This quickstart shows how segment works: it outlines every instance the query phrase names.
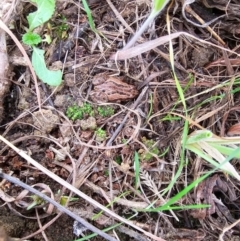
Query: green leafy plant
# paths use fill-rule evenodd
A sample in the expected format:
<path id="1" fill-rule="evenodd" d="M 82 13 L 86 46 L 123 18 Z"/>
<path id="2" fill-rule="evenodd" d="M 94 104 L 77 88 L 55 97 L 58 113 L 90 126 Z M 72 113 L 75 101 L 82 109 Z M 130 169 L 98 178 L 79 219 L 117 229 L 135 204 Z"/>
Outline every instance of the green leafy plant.
<path id="1" fill-rule="evenodd" d="M 101 128 L 98 128 L 95 132 L 96 136 L 96 140 L 99 141 L 104 141 L 105 140 L 107 136 L 106 131 Z"/>
<path id="2" fill-rule="evenodd" d="M 32 203 L 28 205 L 27 210 L 29 210 L 35 207 L 40 205 L 44 205 L 45 203 L 45 201 L 43 199 L 36 195 L 32 195 L 30 196 L 33 200 L 33 202 Z"/>
<path id="3" fill-rule="evenodd" d="M 53 14 L 55 9 L 55 0 L 47 0 L 43 1 L 39 0 L 31 0 L 31 2 L 35 3 L 37 6 L 37 11 L 29 14 L 27 17 L 27 18 L 29 25 L 29 32 L 32 32 L 33 30 L 49 20 Z"/>
<path id="4" fill-rule="evenodd" d="M 68 196 L 61 196 L 60 200 L 60 204 L 63 206 L 65 206 L 68 200 L 68 198 L 69 200 L 69 202 L 78 201 L 79 199 L 80 198 L 72 197 L 70 199 L 69 198 L 70 197 Z"/>
<path id="5" fill-rule="evenodd" d="M 37 8 L 37 11 L 30 13 L 27 17 L 29 27 L 27 32 L 23 35 L 22 39 L 25 44 L 29 45 L 33 48 L 32 59 L 32 64 L 35 71 L 40 80 L 52 86 L 57 86 L 61 84 L 62 80 L 62 73 L 60 70 L 56 71 L 52 71 L 47 69 L 44 58 L 44 51 L 36 47 L 36 45 L 43 41 L 41 37 L 37 34 L 33 32 L 34 29 L 42 25 L 50 19 L 54 12 L 55 8 L 55 0 L 31 0 L 31 2 L 36 4 Z"/>
<path id="6" fill-rule="evenodd" d="M 109 117 L 113 115 L 114 113 L 114 109 L 110 106 L 99 106 L 97 109 L 99 115 L 103 117 Z"/>
<path id="7" fill-rule="evenodd" d="M 69 198 L 69 196 L 62 195 L 60 194 L 61 192 L 59 189 L 57 192 L 58 197 L 60 195 L 61 195 L 60 198 L 60 203 L 62 206 L 66 206 L 67 202 L 79 201 L 78 200 L 80 199 L 76 197 L 73 197 Z"/>
<path id="8" fill-rule="evenodd" d="M 62 74 L 60 70 L 56 71 L 52 71 L 48 69 L 47 69 L 44 58 L 44 50 L 42 50 L 36 47 L 33 47 L 32 62 L 34 68 L 37 75 L 43 82 L 48 84 L 52 86 L 57 86 L 61 84 L 62 80 Z"/>
<path id="9" fill-rule="evenodd" d="M 94 113 L 94 111 L 92 107 L 89 103 L 83 103 L 83 105 L 81 106 L 74 105 L 67 108 L 66 114 L 68 117 L 70 119 L 74 121 L 78 119 L 83 119 L 85 117 L 92 116 Z"/>
<path id="10" fill-rule="evenodd" d="M 29 33 L 24 34 L 22 38 L 23 42 L 28 45 L 35 45 L 39 44 L 42 40 L 40 36 L 37 34 L 31 32 L 27 32 Z"/>

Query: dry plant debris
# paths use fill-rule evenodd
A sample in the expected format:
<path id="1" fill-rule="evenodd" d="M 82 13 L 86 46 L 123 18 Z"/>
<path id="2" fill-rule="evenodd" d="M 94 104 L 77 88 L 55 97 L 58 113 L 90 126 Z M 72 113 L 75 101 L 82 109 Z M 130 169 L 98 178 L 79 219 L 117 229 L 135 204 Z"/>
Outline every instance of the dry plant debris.
<path id="1" fill-rule="evenodd" d="M 31 56 L 31 48 L 21 45 L 21 35 L 26 32 L 27 22 L 25 17 L 36 9 L 29 1 L 5 0 L 0 3 L 0 107 L 1 135 L 22 151 L 16 152 L 2 142 L 0 144 L 0 167 L 2 172 L 14 177 L 45 194 L 100 230 L 113 226 L 114 230 L 107 231 L 109 240 L 175 240 L 180 241 L 193 240 L 236 240 L 240 237 L 239 183 L 231 176 L 218 170 L 188 192 L 174 203 L 171 210 L 151 212 L 145 210 L 150 204 L 152 208 L 161 207 L 196 179 L 214 168 L 198 156 L 190 152 L 182 152 L 184 123 L 189 120 L 188 135 L 201 128 L 209 130 L 217 136 L 239 136 L 240 74 L 239 70 L 240 56 L 240 22 L 239 18 L 240 0 L 200 0 L 196 1 L 180 0 L 171 1 L 161 15 L 152 22 L 133 47 L 122 50 L 147 17 L 151 10 L 151 1 L 108 0 L 104 1 L 88 0 L 97 32 L 91 31 L 86 14 L 80 1 L 57 0 L 55 14 L 47 23 L 35 30 L 40 36 L 51 37 L 51 43 L 42 42 L 41 47 L 45 52 L 45 59 L 49 69 L 63 69 L 63 84 L 55 88 L 36 81 L 31 65 L 25 55 Z M 37 240 L 75 240 L 79 225 L 74 220 L 42 200 L 35 199 L 34 195 L 4 179 L 0 184 L 0 241 L 10 241 L 12 237 Z M 171 65 L 174 60 L 175 74 L 182 89 L 186 105 L 184 110 Z M 239 161 L 237 157 L 230 162 L 239 173 Z M 55 179 L 55 175 L 68 182 L 72 190 Z M 184 208 L 194 204 L 211 206 L 205 208 Z M 43 170 L 24 159 L 33 159 Z M 91 240 L 105 240 L 98 235 Z M 84 236 L 91 234 L 90 230 L 84 230 Z M 77 196 L 75 189 L 85 195 Z M 175 56 L 170 55 L 171 46 Z M 43 172 L 44 168 L 51 174 Z M 101 213 L 102 206 L 105 211 Z"/>

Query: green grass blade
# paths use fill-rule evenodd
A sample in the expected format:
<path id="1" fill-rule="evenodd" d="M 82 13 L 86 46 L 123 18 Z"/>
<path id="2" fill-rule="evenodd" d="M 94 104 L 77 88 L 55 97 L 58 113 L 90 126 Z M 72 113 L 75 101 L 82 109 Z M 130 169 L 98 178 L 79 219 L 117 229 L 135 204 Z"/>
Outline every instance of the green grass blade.
<path id="1" fill-rule="evenodd" d="M 174 185 L 181 174 L 185 163 L 185 157 L 184 159 L 185 155 L 184 156 L 185 152 L 185 144 L 187 139 L 188 129 L 188 125 L 189 125 L 187 121 L 186 120 L 184 127 L 182 138 L 183 142 L 182 140 L 183 143 L 180 157 L 180 161 L 178 169 L 175 175 L 172 180 L 162 194 L 162 196 L 168 192 Z"/>
<path id="2" fill-rule="evenodd" d="M 83 241 L 88 240 L 97 236 L 99 234 L 93 233 L 91 234 L 86 236 L 82 238 L 75 240 L 73 241 Z M 122 223 L 118 223 L 114 225 L 104 229 L 102 231 L 106 233 L 107 232 L 121 225 L 122 225 Z"/>
<path id="3" fill-rule="evenodd" d="M 139 156 L 137 152 L 135 150 L 134 158 L 134 162 L 135 178 L 135 187 L 136 191 L 138 188 L 139 182 L 140 178 L 139 180 L 140 174 L 140 167 Z"/>
<path id="4" fill-rule="evenodd" d="M 154 19 L 163 9 L 170 0 L 155 0 L 154 2 L 154 6 L 150 14 L 143 24 L 139 29 L 134 35 L 133 37 L 127 44 L 123 49 L 125 50 L 129 48 L 135 44 L 135 43 L 138 39 L 149 26 Z"/>
<path id="5" fill-rule="evenodd" d="M 188 205 L 176 206 L 172 206 L 168 207 L 164 210 L 161 211 L 176 210 L 183 210 L 192 209 L 196 209 L 207 208 L 211 206 L 212 205 L 206 204 L 198 204 L 194 205 Z"/>
<path id="6" fill-rule="evenodd" d="M 126 191 L 128 192 L 121 193 L 121 195 L 117 197 L 113 198 L 115 199 L 111 201 L 106 207 L 110 207 L 112 205 L 119 199 L 124 196 L 125 196 L 131 192 Z M 99 211 L 99 213 L 95 214 L 92 218 L 92 220 L 94 220 L 100 217 L 101 215 L 104 211 Z"/>
<path id="7" fill-rule="evenodd" d="M 153 109 L 153 96 L 151 93 L 149 97 L 150 97 L 150 103 L 148 115 L 147 114 L 146 121 L 150 118 L 150 117 L 152 113 Z"/>
<path id="8" fill-rule="evenodd" d="M 94 233 L 89 235 L 88 235 L 82 238 L 75 240 L 76 241 L 81 241 L 88 240 L 92 238 L 97 236 L 99 234 Z M 102 230 L 104 232 L 106 232 L 111 230 L 121 225 L 122 225 L 122 223 L 118 223 L 116 224 L 115 224 Z M 130 220 L 136 216 L 138 214 L 136 213 L 129 218 L 127 219 Z"/>
<path id="9" fill-rule="evenodd" d="M 87 0 L 82 0 L 83 6 L 87 14 L 88 19 L 90 27 L 92 30 L 92 31 L 97 32 L 97 30 L 96 30 L 94 22 L 92 16 L 91 11 L 86 1 Z"/>
<path id="10" fill-rule="evenodd" d="M 158 207 L 154 209 L 144 209 L 144 211 L 149 212 L 157 212 L 165 210 L 169 210 L 172 204 L 176 203 L 178 201 L 189 192 L 196 186 L 210 175 L 219 169 L 225 164 L 227 163 L 237 155 L 239 155 L 240 153 L 240 148 L 238 148 L 228 156 L 222 163 L 218 164 L 218 166 L 204 175 L 197 179 L 189 185 L 186 187 L 176 195 L 170 199 L 167 203 L 160 207 Z"/>
<path id="11" fill-rule="evenodd" d="M 213 143 L 208 143 L 208 144 L 216 149 L 221 153 L 224 155 L 230 155 L 230 153 L 232 153 L 236 148 L 229 147 Z M 240 158 L 240 155 L 236 155 L 238 156 L 235 156 L 235 158 Z"/>
<path id="12" fill-rule="evenodd" d="M 191 134 L 187 139 L 187 143 L 186 143 L 187 145 L 200 142 L 201 141 L 205 141 L 210 139 L 213 135 L 211 131 L 205 130 L 198 130 L 200 131 L 196 131 Z"/>
<path id="13" fill-rule="evenodd" d="M 215 167 L 219 165 L 219 163 L 213 160 L 209 155 L 204 153 L 202 149 L 201 149 L 199 145 L 196 144 L 196 145 L 193 144 L 188 146 L 185 148 L 191 151 L 197 155 L 198 156 L 199 156 L 207 161 L 214 166 L 215 166 Z"/>

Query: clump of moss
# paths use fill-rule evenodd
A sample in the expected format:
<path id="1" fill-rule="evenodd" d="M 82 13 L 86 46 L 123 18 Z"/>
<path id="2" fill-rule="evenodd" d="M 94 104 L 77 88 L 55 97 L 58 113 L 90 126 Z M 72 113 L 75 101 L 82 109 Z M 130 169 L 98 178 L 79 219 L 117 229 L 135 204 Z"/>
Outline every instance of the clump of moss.
<path id="1" fill-rule="evenodd" d="M 110 106 L 99 106 L 97 109 L 99 115 L 103 117 L 109 117 L 113 115 L 114 113 L 114 109 Z"/>
<path id="2" fill-rule="evenodd" d="M 83 105 L 81 106 L 73 105 L 68 107 L 66 113 L 66 114 L 68 117 L 70 119 L 74 121 L 78 119 L 83 119 L 85 117 L 92 116 L 94 113 L 93 107 L 88 103 L 83 103 Z"/>
<path id="3" fill-rule="evenodd" d="M 140 156 L 140 160 L 144 161 L 148 161 L 152 159 L 153 155 L 153 154 L 158 155 L 159 155 L 160 152 L 157 146 L 153 145 L 155 144 L 154 140 L 150 140 L 145 137 L 143 137 L 142 140 L 143 144 L 148 148 L 148 151 L 144 150 L 145 149 L 140 149 L 139 152 Z"/>
<path id="4" fill-rule="evenodd" d="M 105 140 L 107 136 L 106 131 L 101 128 L 98 128 L 95 132 L 96 136 L 96 140 L 99 141 L 104 141 Z"/>

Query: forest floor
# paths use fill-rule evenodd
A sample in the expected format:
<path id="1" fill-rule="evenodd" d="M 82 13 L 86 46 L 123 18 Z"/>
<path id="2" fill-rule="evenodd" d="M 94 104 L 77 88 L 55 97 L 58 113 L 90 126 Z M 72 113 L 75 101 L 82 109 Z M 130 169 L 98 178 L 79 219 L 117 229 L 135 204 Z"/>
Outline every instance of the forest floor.
<path id="1" fill-rule="evenodd" d="M 240 133 L 239 113 L 240 93 L 240 35 L 240 0 L 199 0 L 190 4 L 182 0 L 171 1 L 137 41 L 135 50 L 131 46 L 126 52 L 120 52 L 151 12 L 151 0 L 101 0 L 88 0 L 96 30 L 92 31 L 81 1 L 67 0 L 57 0 L 55 12 L 50 21 L 35 30 L 39 35 L 51 38 L 51 43 L 43 42 L 37 46 L 45 51 L 45 60 L 48 68 L 63 71 L 63 83 L 57 87 L 51 87 L 39 80 L 35 83 L 29 67 L 14 40 L 6 33 L 7 51 L 11 73 L 8 80 L 9 86 L 3 94 L 0 90 L 1 136 L 45 168 L 69 183 L 89 197 L 90 201 L 76 194 L 57 181 L 53 175 L 48 175 L 4 143 L 0 142 L 0 167 L 3 172 L 44 193 L 100 230 L 112 227 L 107 233 L 115 240 L 164 240 L 191 241 L 240 240 L 240 228 L 239 171 L 238 154 L 231 156 L 231 163 L 236 175 L 217 169 L 204 158 L 212 156 L 216 164 L 229 156 L 227 151 L 218 152 L 212 145 L 209 152 L 209 138 L 216 140 L 237 140 Z M 8 237 L 24 240 L 36 240 L 63 241 L 78 240 L 91 234 L 89 229 L 78 236 L 79 227 L 74 227 L 74 219 L 54 208 L 46 202 L 27 192 L 25 188 L 2 179 L 0 190 L 0 241 L 15 240 Z M 22 35 L 26 32 L 28 14 L 37 10 L 31 2 L 15 0 L 11 18 L 7 25 L 14 35 L 21 43 L 24 50 L 31 60 L 32 49 L 22 44 Z M 199 133 L 214 133 L 200 140 L 196 138 L 187 147 L 186 140 Z M 102 205 L 127 221 L 122 221 L 106 212 L 100 213 Z M 190 185 L 206 173 L 210 174 L 198 184 Z M 189 146 L 197 148 L 202 155 L 191 151 Z M 107 240 L 98 235 L 90 240 Z M 237 149 L 237 143 L 227 146 L 233 150 Z M 151 41 L 159 39 L 155 46 Z M 100 206 L 93 205 L 94 199 Z M 171 61 L 171 48 L 174 53 Z"/>

